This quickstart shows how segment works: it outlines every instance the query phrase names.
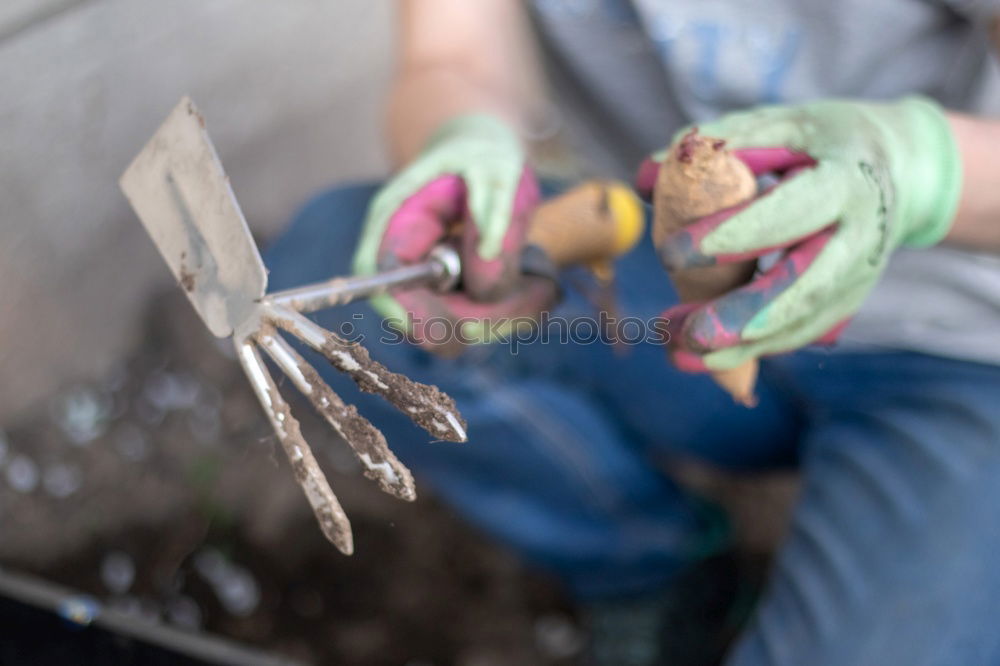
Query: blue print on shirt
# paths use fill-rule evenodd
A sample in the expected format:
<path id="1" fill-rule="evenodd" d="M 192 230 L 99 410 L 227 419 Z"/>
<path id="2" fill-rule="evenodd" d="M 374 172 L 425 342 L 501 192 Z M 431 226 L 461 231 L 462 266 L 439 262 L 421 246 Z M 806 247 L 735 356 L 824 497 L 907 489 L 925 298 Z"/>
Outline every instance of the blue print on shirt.
<path id="1" fill-rule="evenodd" d="M 801 33 L 796 30 L 790 30 L 785 33 L 783 44 L 771 55 L 770 66 L 765 68 L 761 98 L 761 102 L 772 103 L 782 102 L 782 89 L 790 71 L 801 40 Z"/>
<path id="2" fill-rule="evenodd" d="M 534 6 L 550 20 L 584 20 L 599 30 L 612 30 L 626 26 L 645 32 L 665 66 L 667 76 L 690 112 L 699 117 L 710 113 L 764 103 L 783 102 L 786 87 L 802 43 L 802 31 L 796 24 L 786 25 L 749 18 L 745 8 L 736 2 L 710 2 L 691 0 L 534 0 Z"/>
<path id="3" fill-rule="evenodd" d="M 802 31 L 798 26 L 748 21 L 735 4 L 730 11 L 721 3 L 704 4 L 660 2 L 637 0 L 634 6 L 639 10 L 641 23 L 664 64 L 669 78 L 682 95 L 694 97 L 701 104 L 723 108 L 782 101 L 786 87 L 802 42 Z"/>
<path id="4" fill-rule="evenodd" d="M 722 33 L 718 24 L 710 23 L 696 23 L 691 26 L 691 31 L 698 43 L 699 51 L 696 73 L 703 89 L 702 94 L 708 97 L 714 97 L 718 84 L 718 55 Z"/>
<path id="5" fill-rule="evenodd" d="M 535 0 L 534 5 L 538 11 L 550 16 L 569 16 L 603 20 L 620 25 L 635 25 L 637 21 L 637 14 L 634 6 L 630 0 Z"/>

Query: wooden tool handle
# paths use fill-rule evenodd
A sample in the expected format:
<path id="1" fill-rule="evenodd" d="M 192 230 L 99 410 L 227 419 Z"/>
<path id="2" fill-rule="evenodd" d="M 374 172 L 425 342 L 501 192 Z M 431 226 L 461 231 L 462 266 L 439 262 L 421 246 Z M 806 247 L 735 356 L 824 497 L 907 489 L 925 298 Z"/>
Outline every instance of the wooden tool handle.
<path id="1" fill-rule="evenodd" d="M 599 268 L 632 249 L 642 236 L 645 223 L 641 204 L 629 186 L 617 181 L 587 181 L 561 195 L 542 203 L 534 212 L 527 240 L 529 245 L 540 247 L 552 262 L 559 268 L 580 264 Z"/>

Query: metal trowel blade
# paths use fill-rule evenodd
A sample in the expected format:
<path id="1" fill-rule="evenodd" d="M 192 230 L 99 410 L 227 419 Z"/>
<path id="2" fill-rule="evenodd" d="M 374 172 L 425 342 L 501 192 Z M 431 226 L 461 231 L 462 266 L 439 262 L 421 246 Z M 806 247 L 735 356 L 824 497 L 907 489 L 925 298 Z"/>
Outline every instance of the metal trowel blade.
<path id="1" fill-rule="evenodd" d="M 225 338 L 252 316 L 257 302 L 265 294 L 267 281 L 265 267 L 214 147 L 205 129 L 205 122 L 190 98 L 184 97 L 122 175 L 119 185 L 194 307 L 214 335 Z"/>

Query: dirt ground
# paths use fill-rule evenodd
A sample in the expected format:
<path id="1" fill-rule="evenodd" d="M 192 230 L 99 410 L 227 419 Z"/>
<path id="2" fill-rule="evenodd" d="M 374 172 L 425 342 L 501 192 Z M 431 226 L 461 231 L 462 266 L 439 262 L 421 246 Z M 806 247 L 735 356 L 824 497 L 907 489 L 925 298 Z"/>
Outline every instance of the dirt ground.
<path id="1" fill-rule="evenodd" d="M 569 664 L 582 648 L 582 632 L 558 590 L 542 578 L 525 571 L 511 555 L 481 540 L 438 504 L 418 482 L 419 499 L 411 504 L 390 498 L 361 476 L 354 459 L 304 404 L 296 406 L 304 431 L 353 523 L 357 554 L 345 558 L 324 540 L 253 395 L 227 348 L 210 337 L 178 290 L 151 303 L 145 337 L 135 354 L 100 385 L 71 387 L 53 399 L 48 409 L 7 431 L 0 452 L 0 563 L 93 595 L 117 609 L 191 629 L 203 629 L 313 663 L 353 665 L 468 666 Z"/>

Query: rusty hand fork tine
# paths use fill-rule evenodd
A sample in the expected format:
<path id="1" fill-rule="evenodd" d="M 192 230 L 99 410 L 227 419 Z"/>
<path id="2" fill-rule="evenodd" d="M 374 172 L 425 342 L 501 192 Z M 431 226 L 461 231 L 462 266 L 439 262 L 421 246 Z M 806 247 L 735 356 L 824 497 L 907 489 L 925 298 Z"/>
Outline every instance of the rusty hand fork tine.
<path id="1" fill-rule="evenodd" d="M 255 336 L 257 342 L 304 396 L 308 398 L 316 410 L 353 450 L 367 477 L 377 482 L 382 490 L 404 500 L 411 501 L 417 498 L 412 474 L 396 457 L 389 448 L 383 434 L 358 412 L 355 406 L 346 404 L 319 375 L 317 371 L 277 332 L 273 325 L 267 324 Z"/>
<path id="2" fill-rule="evenodd" d="M 280 394 L 258 351 L 250 340 L 235 342 L 239 360 L 291 464 L 296 480 L 302 488 L 325 536 L 345 555 L 353 554 L 353 537 L 349 520 L 332 490 L 326 477 L 317 463 L 308 444 L 302 436 L 298 421 L 292 415 L 290 409 Z"/>
<path id="3" fill-rule="evenodd" d="M 437 439 L 455 442 L 467 442 L 466 426 L 452 398 L 433 386 L 420 383 L 400 374 L 391 372 L 381 364 L 371 359 L 366 349 L 359 344 L 349 342 L 316 324 L 295 310 L 272 303 L 265 303 L 265 318 L 280 328 L 306 343 L 310 347 L 322 354 L 339 370 L 349 375 L 363 391 L 381 395 Z"/>

